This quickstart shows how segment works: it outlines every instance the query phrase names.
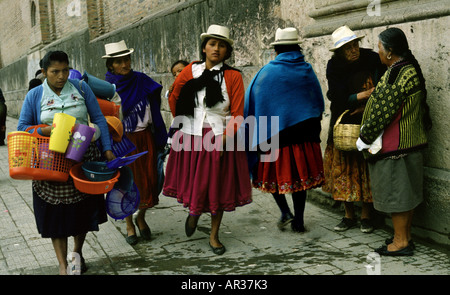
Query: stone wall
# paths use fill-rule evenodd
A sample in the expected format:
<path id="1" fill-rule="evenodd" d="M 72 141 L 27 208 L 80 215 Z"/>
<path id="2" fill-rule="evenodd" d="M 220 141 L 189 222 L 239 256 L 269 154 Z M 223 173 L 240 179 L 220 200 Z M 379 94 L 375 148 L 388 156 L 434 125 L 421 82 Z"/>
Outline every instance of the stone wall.
<path id="1" fill-rule="evenodd" d="M 419 207 L 414 223 L 418 234 L 430 237 L 443 244 L 449 244 L 450 210 L 450 139 L 447 132 L 450 122 L 447 118 L 450 106 L 449 63 L 450 42 L 448 33 L 450 9 L 445 0 L 392 0 L 374 1 L 358 0 L 354 1 L 338 0 L 255 0 L 251 1 L 231 0 L 130 0 L 126 1 L 112 0 L 43 0 L 25 1 L 3 0 L 0 4 L 0 25 L 9 24 L 8 31 L 0 31 L 0 81 L 0 85 L 7 99 L 9 115 L 18 116 L 27 86 L 27 81 L 33 77 L 40 59 L 48 50 L 59 49 L 66 51 L 71 59 L 71 66 L 82 72 L 86 71 L 102 79 L 106 71 L 105 62 L 101 57 L 104 53 L 104 44 L 125 39 L 128 46 L 135 49 L 132 59 L 134 69 L 148 74 L 167 89 L 173 81 L 169 68 L 173 61 L 180 59 L 193 60 L 199 59 L 200 35 L 212 23 L 230 26 L 232 38 L 235 42 L 233 55 L 229 63 L 242 70 L 246 87 L 256 71 L 275 56 L 269 45 L 274 39 L 275 30 L 279 27 L 295 26 L 304 40 L 301 45 L 307 61 L 312 64 L 320 82 L 324 95 L 328 89 L 325 74 L 327 62 L 331 56 L 331 31 L 345 23 L 358 33 L 366 36 L 362 41 L 361 47 L 377 49 L 378 34 L 389 26 L 399 27 L 406 33 L 412 50 L 422 67 L 426 80 L 434 126 L 430 134 L 430 146 L 425 155 L 426 171 L 425 183 L 426 201 Z M 322 136 L 324 149 L 328 130 L 330 102 L 326 101 Z M 38 25 L 31 28 L 30 12 L 32 2 L 36 2 Z M 167 102 L 163 99 L 163 111 L 167 126 L 172 121 Z M 14 15 L 15 28 L 9 23 Z M 80 7 L 78 12 L 75 6 L 68 7 L 78 3 Z M 8 32 L 20 27 L 17 33 Z M 9 13 L 5 13 L 5 7 L 10 7 Z"/>

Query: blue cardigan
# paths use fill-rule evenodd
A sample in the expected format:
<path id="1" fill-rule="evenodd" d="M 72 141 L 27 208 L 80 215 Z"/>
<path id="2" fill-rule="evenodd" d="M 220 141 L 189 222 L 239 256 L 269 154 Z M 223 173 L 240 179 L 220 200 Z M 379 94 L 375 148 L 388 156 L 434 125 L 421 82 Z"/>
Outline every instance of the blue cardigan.
<path id="1" fill-rule="evenodd" d="M 107 123 L 105 118 L 102 113 L 95 95 L 94 94 L 88 84 L 82 81 L 80 90 L 80 80 L 76 79 L 69 79 L 68 82 L 72 83 L 84 98 L 86 103 L 86 105 L 91 121 L 100 127 L 101 135 L 100 139 L 103 147 L 103 152 L 111 149 L 111 141 Z M 28 127 L 42 124 L 40 119 L 41 115 L 41 101 L 43 93 L 43 88 L 42 85 L 34 88 L 27 93 L 22 107 L 17 128 L 18 131 L 25 131 Z M 40 127 L 37 132 L 42 135 Z M 33 130 L 29 131 L 33 133 Z"/>

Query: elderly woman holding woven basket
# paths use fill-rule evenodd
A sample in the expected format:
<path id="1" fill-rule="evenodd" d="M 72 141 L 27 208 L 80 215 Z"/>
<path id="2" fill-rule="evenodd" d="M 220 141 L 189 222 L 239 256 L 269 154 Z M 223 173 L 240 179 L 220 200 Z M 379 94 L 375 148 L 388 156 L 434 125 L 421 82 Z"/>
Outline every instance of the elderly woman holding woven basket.
<path id="1" fill-rule="evenodd" d="M 427 132 L 431 127 L 431 120 L 428 106 L 426 102 L 427 94 L 424 77 L 420 66 L 409 48 L 405 34 L 399 28 L 390 28 L 379 34 L 379 53 L 382 63 L 389 67 L 381 79 L 368 101 L 363 117 L 360 137 L 357 142 L 358 150 L 364 150 L 364 155 L 368 160 L 374 204 L 376 210 L 391 214 L 395 237 L 387 239 L 384 245 L 375 250 L 381 255 L 394 256 L 413 255 L 414 245 L 411 240 L 411 230 L 413 211 L 423 200 L 423 160 L 422 151 L 427 145 Z M 381 149 L 377 152 L 371 151 L 371 147 L 376 140 L 381 140 Z"/>
<path id="2" fill-rule="evenodd" d="M 342 220 L 334 229 L 338 231 L 343 231 L 357 224 L 353 203 L 357 201 L 362 201 L 361 225 L 361 231 L 368 233 L 373 230 L 370 220 L 371 205 L 372 201 L 367 164 L 361 154 L 356 151 L 355 140 L 351 145 L 355 151 L 339 150 L 333 141 L 334 134 L 333 129 L 339 118 L 341 124 L 356 125 L 358 129 L 361 121 L 365 103 L 372 92 L 377 82 L 386 68 L 381 64 L 378 54 L 369 49 L 359 48 L 359 42 L 364 36 L 358 36 L 346 26 L 342 26 L 334 31 L 332 35 L 334 47 L 329 50 L 335 53 L 328 62 L 326 73 L 328 81 L 328 88 L 327 96 L 331 103 L 331 116 L 328 139 L 324 159 L 325 185 L 321 188 L 326 192 L 331 193 L 335 201 L 344 201 L 345 215 Z M 340 116 L 347 110 L 349 111 L 342 117 Z"/>

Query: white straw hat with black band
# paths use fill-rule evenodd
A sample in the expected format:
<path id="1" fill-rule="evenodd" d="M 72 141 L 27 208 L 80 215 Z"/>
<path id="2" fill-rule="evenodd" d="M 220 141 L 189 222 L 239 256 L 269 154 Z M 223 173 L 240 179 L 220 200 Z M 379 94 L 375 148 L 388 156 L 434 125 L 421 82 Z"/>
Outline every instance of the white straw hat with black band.
<path id="1" fill-rule="evenodd" d="M 134 48 L 128 48 L 124 40 L 115 43 L 111 43 L 105 44 L 105 49 L 106 55 L 102 56 L 103 59 L 120 57 L 124 56 L 129 55 L 134 52 Z"/>
<path id="2" fill-rule="evenodd" d="M 216 25 L 210 25 L 206 33 L 202 33 L 200 36 L 203 43 L 204 39 L 208 37 L 226 41 L 228 43 L 233 46 L 234 41 L 229 38 L 230 33 L 228 28 L 224 26 Z"/>
<path id="3" fill-rule="evenodd" d="M 275 41 L 269 44 L 272 46 L 279 45 L 287 45 L 300 44 L 301 42 L 299 39 L 298 32 L 296 28 L 289 27 L 284 29 L 278 28 L 275 35 Z"/>
<path id="4" fill-rule="evenodd" d="M 344 45 L 354 40 L 360 40 L 366 36 L 356 36 L 356 35 L 349 27 L 345 25 L 346 26 L 342 26 L 337 29 L 332 33 L 332 38 L 334 47 L 329 50 L 333 52 L 335 51 Z"/>

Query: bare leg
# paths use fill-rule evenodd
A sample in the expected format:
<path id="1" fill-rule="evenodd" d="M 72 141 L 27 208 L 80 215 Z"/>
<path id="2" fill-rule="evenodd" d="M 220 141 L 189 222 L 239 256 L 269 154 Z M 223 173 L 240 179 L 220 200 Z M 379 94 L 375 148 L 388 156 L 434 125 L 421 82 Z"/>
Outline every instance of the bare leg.
<path id="1" fill-rule="evenodd" d="M 407 228 L 407 238 L 409 242 L 412 238 L 411 237 L 411 231 L 413 216 L 414 210 L 410 210 L 412 211 L 409 211 L 408 221 Z"/>
<path id="2" fill-rule="evenodd" d="M 86 233 L 82 234 L 79 235 L 75 236 L 74 237 L 74 248 L 73 252 L 78 253 L 80 256 L 81 258 L 82 254 L 82 247 L 83 247 L 86 236 Z"/>
<path id="3" fill-rule="evenodd" d="M 134 224 L 132 219 L 132 215 L 125 217 L 126 222 L 126 226 L 127 234 L 128 238 L 130 236 L 136 235 L 136 232 Z"/>
<path id="4" fill-rule="evenodd" d="M 367 203 L 363 202 L 362 205 L 361 219 L 370 219 L 371 217 L 371 211 L 372 205 L 371 203 Z"/>
<path id="5" fill-rule="evenodd" d="M 353 202 L 344 202 L 345 213 L 345 217 L 350 219 L 354 219 L 355 218 L 354 213 L 354 206 Z"/>
<path id="6" fill-rule="evenodd" d="M 149 228 L 145 220 L 145 215 L 147 208 L 143 209 L 140 209 L 138 212 L 136 219 L 137 226 L 142 230 Z"/>
<path id="7" fill-rule="evenodd" d="M 67 269 L 68 265 L 67 260 L 67 238 L 51 238 L 52 242 L 56 255 L 59 265 L 59 274 L 62 275 L 67 275 Z"/>
<path id="8" fill-rule="evenodd" d="M 408 246 L 408 234 L 410 237 L 410 228 L 408 227 L 410 222 L 410 216 L 412 216 L 411 210 L 406 212 L 392 213 L 392 219 L 394 230 L 394 238 L 393 243 L 388 245 L 388 251 L 397 251 L 402 249 Z"/>
<path id="9" fill-rule="evenodd" d="M 219 211 L 216 215 L 212 215 L 211 218 L 211 225 L 210 242 L 211 246 L 216 247 L 214 248 L 219 248 L 223 246 L 220 242 L 218 237 L 219 231 L 220 226 L 223 215 L 223 211 Z"/>

